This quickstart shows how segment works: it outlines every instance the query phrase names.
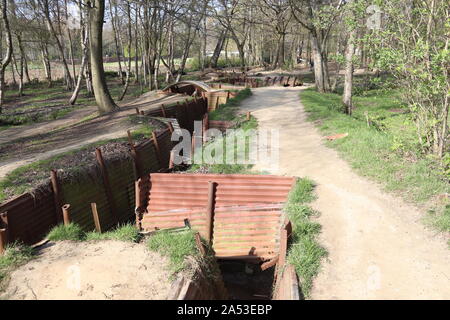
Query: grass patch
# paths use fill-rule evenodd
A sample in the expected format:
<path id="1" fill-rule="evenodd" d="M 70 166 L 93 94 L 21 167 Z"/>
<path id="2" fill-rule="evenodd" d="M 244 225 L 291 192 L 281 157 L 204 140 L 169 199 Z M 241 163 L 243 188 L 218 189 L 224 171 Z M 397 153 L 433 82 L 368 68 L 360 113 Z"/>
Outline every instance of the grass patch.
<path id="1" fill-rule="evenodd" d="M 322 227 L 317 223 L 310 220 L 316 213 L 308 204 L 315 198 L 313 193 L 314 185 L 312 181 L 307 179 L 298 179 L 296 184 L 289 195 L 288 201 L 285 206 L 285 211 L 293 225 L 292 242 L 288 252 L 288 262 L 292 264 L 295 268 L 300 280 L 302 292 L 305 298 L 309 298 L 313 280 L 320 270 L 321 259 L 327 254 L 325 249 L 321 247 L 317 240 L 317 237 Z"/>
<path id="2" fill-rule="evenodd" d="M 80 241 L 84 239 L 85 235 L 83 231 L 79 225 L 73 223 L 69 223 L 71 224 L 65 225 L 61 224 L 53 228 L 52 229 L 47 236 L 47 238 L 51 241 L 63 241 L 67 240 L 72 241 Z"/>
<path id="3" fill-rule="evenodd" d="M 103 233 L 91 232 L 84 232 L 80 226 L 71 222 L 70 224 L 66 226 L 61 224 L 53 228 L 46 237 L 51 241 L 63 241 L 67 240 L 74 241 L 95 241 L 114 240 L 128 242 L 138 242 L 140 239 L 140 235 L 138 229 L 131 223 L 120 225 L 114 229 Z"/>
<path id="4" fill-rule="evenodd" d="M 138 229 L 132 224 L 124 224 L 111 231 L 105 232 L 104 233 L 90 232 L 86 233 L 85 240 L 89 241 L 114 240 L 128 242 L 138 242 L 140 239 L 140 235 Z"/>
<path id="5" fill-rule="evenodd" d="M 229 100 L 227 104 L 221 105 L 220 108 L 210 113 L 210 120 L 234 121 L 233 129 L 237 130 L 232 134 L 236 136 L 236 142 L 246 140 L 245 144 L 235 143 L 234 150 L 235 160 L 238 153 L 245 154 L 248 158 L 249 150 L 249 144 L 250 140 L 244 137 L 250 134 L 249 130 L 256 130 L 258 126 L 256 118 L 252 116 L 248 122 L 246 119 L 246 115 L 238 114 L 240 102 L 252 94 L 250 88 L 240 91 L 236 97 Z M 210 164 L 205 161 L 201 164 L 196 163 L 191 166 L 188 171 L 193 172 L 224 174 L 256 174 L 251 171 L 253 164 L 225 164 L 228 162 L 227 157 L 226 136 L 224 136 L 217 138 L 203 146 L 202 150 L 196 152 L 204 154 L 209 152 L 214 156 L 218 153 L 223 154 L 223 159 L 222 163 L 216 163 Z M 203 155 L 203 160 L 205 159 Z"/>
<path id="6" fill-rule="evenodd" d="M 324 134 L 349 133 L 348 137 L 327 143 L 331 147 L 336 148 L 359 174 L 369 177 L 382 184 L 386 191 L 392 191 L 400 193 L 404 198 L 415 203 L 424 204 L 429 203 L 433 206 L 433 198 L 437 195 L 450 192 L 449 181 L 436 161 L 420 153 L 420 147 L 417 143 L 416 134 L 413 119 L 406 106 L 401 103 L 398 90 L 393 89 L 373 90 L 366 91 L 363 95 L 354 97 L 356 109 L 351 117 L 342 114 L 341 96 L 337 94 L 321 94 L 311 89 L 301 92 L 301 98 L 306 110 L 309 114 L 309 120 L 316 121 Z M 366 114 L 370 118 L 371 125 L 367 125 Z"/>
<path id="7" fill-rule="evenodd" d="M 7 279 L 10 272 L 16 268 L 24 264 L 29 261 L 32 257 L 33 252 L 31 247 L 27 246 L 17 243 L 11 244 L 7 246 L 6 250 L 3 255 L 0 255 L 0 290 L 3 289 L 5 280 Z"/>
<path id="8" fill-rule="evenodd" d="M 158 252 L 164 256 L 168 257 L 170 261 L 170 268 L 173 273 L 176 273 L 188 270 L 190 266 L 187 259 L 189 257 L 196 257 L 199 255 L 194 236 L 195 232 L 189 229 L 189 230 L 177 232 L 171 232 L 166 230 L 160 231 L 150 237 L 147 243 L 150 250 Z"/>
<path id="9" fill-rule="evenodd" d="M 209 114 L 209 119 L 212 120 L 228 121 L 232 121 L 236 119 L 237 113 L 239 111 L 239 107 L 243 100 L 253 95 L 249 87 L 239 91 L 235 98 L 230 98 L 226 104 L 222 104 L 215 110 Z"/>
<path id="10" fill-rule="evenodd" d="M 443 208 L 433 209 L 429 211 L 428 215 L 425 220 L 427 223 L 436 229 L 443 232 L 450 232 L 450 205 L 447 205 Z M 449 243 L 450 245 L 450 241 L 449 239 Z"/>

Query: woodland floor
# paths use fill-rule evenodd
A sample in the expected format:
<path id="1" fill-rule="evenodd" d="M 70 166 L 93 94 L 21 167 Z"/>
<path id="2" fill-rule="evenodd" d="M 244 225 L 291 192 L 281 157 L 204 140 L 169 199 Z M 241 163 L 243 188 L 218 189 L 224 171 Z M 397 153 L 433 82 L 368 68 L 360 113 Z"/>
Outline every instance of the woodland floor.
<path id="1" fill-rule="evenodd" d="M 342 160 L 336 151 L 327 147 L 323 138 L 313 124 L 307 120 L 307 115 L 299 97 L 300 88 L 269 87 L 254 89 L 253 94 L 245 103 L 245 110 L 251 111 L 258 120 L 259 129 L 280 129 L 280 158 L 278 170 L 258 164 L 253 169 L 260 171 L 268 171 L 273 174 L 290 175 L 310 178 L 317 184 L 316 191 L 317 198 L 312 207 L 321 213 L 316 219 L 322 226 L 320 241 L 329 253 L 314 284 L 311 299 L 450 299 L 450 253 L 444 239 L 422 224 L 423 212 L 395 195 L 382 191 L 382 187 L 355 173 L 346 161 Z"/>
<path id="2" fill-rule="evenodd" d="M 133 129 L 127 120 L 129 116 L 135 114 L 135 108 L 144 111 L 159 107 L 162 103 L 169 104 L 185 97 L 178 95 L 159 95 L 154 92 L 149 92 L 136 99 L 121 106 L 120 112 L 95 117 L 95 107 L 88 107 L 77 110 L 60 119 L 51 121 L 18 127 L 14 127 L 1 131 L 0 146 L 0 179 L 13 170 L 24 165 L 62 153 L 73 150 L 98 141 L 126 137 L 128 130 Z M 93 115 L 91 119 L 80 121 L 84 116 Z"/>

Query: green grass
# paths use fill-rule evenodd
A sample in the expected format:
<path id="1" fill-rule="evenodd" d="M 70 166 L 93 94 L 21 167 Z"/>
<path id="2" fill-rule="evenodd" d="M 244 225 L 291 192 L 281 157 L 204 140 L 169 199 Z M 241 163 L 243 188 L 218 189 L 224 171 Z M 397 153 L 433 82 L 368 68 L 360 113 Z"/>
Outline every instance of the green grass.
<path id="1" fill-rule="evenodd" d="M 7 104 L 13 101 L 14 105 L 21 104 L 23 106 L 11 108 L 7 105 L 4 109 L 5 113 L 9 110 L 16 112 L 31 112 L 35 110 L 48 108 L 59 105 L 64 106 L 64 108 L 43 114 L 29 113 L 18 115 L 12 115 L 4 114 L 0 115 L 0 130 L 6 126 L 27 124 L 50 120 L 55 120 L 65 116 L 76 109 L 91 105 L 95 105 L 95 99 L 93 95 L 89 95 L 85 87 L 81 89 L 75 106 L 67 105 L 73 91 L 67 91 L 62 81 L 53 81 L 53 86 L 49 89 L 46 82 L 29 83 L 25 84 L 23 97 L 18 97 L 18 89 L 13 89 L 7 90 L 5 94 L 5 101 Z M 126 94 L 126 98 L 135 98 L 148 91 L 146 87 L 141 86 L 132 80 Z M 108 79 L 108 87 L 113 98 L 116 99 L 122 94 L 123 87 L 117 77 L 113 79 Z"/>
<path id="2" fill-rule="evenodd" d="M 69 223 L 71 224 L 65 225 L 61 224 L 55 227 L 51 230 L 47 236 L 47 238 L 51 241 L 62 241 L 66 240 L 73 241 L 80 241 L 84 239 L 85 235 L 83 231 L 79 225 L 73 223 Z"/>
<path id="3" fill-rule="evenodd" d="M 435 203 L 435 197 L 440 194 L 450 193 L 449 181 L 436 161 L 420 153 L 420 148 L 416 141 L 415 130 L 412 116 L 400 100 L 398 91 L 391 89 L 366 91 L 363 95 L 353 98 L 356 108 L 352 117 L 342 114 L 341 96 L 337 94 L 320 94 L 311 89 L 301 92 L 301 98 L 310 119 L 316 122 L 325 135 L 339 133 L 349 133 L 348 137 L 328 142 L 329 146 L 336 148 L 358 173 L 379 182 L 388 191 L 398 193 L 411 202 L 428 206 L 443 206 Z M 443 221 L 449 221 L 445 216 L 439 217 L 446 211 L 438 207 L 434 216 L 443 230 L 450 231 L 450 226 Z M 365 115 L 368 114 L 371 123 L 368 127 Z M 400 113 L 388 111 L 392 109 L 404 110 Z"/>
<path id="4" fill-rule="evenodd" d="M 164 256 L 168 257 L 170 262 L 170 268 L 171 272 L 176 273 L 189 269 L 190 265 L 187 259 L 189 257 L 198 257 L 199 253 L 196 244 L 194 235 L 195 235 L 194 231 L 190 230 L 175 232 L 164 230 L 158 232 L 150 237 L 147 244 L 150 250 L 158 252 Z"/>
<path id="5" fill-rule="evenodd" d="M 63 241 L 67 240 L 72 241 L 95 241 L 114 240 L 128 242 L 137 242 L 140 240 L 140 236 L 139 232 L 136 227 L 132 224 L 126 224 L 120 225 L 113 230 L 101 233 L 95 232 L 84 232 L 80 226 L 71 222 L 70 224 L 66 226 L 61 224 L 53 228 L 46 237 L 51 241 Z"/>
<path id="6" fill-rule="evenodd" d="M 92 232 L 86 233 L 85 241 L 113 240 L 129 242 L 138 242 L 140 238 L 139 232 L 135 225 L 131 224 L 124 224 L 111 231 L 103 232 L 105 233 Z"/>
<path id="7" fill-rule="evenodd" d="M 237 141 L 242 140 L 248 130 L 256 130 L 258 126 L 256 118 L 252 116 L 248 122 L 246 119 L 246 115 L 239 114 L 239 107 L 243 100 L 252 95 L 250 88 L 246 88 L 238 93 L 236 98 L 229 99 L 228 103 L 220 106 L 218 109 L 210 113 L 210 120 L 233 121 L 234 123 L 231 129 L 239 129 L 240 131 L 236 133 Z M 205 172 L 221 174 L 255 174 L 255 172 L 251 172 L 253 165 L 251 164 L 205 164 L 194 164 L 189 168 L 188 172 Z M 216 148 L 216 150 L 223 150 L 225 162 L 226 162 L 226 139 L 220 138 L 210 142 L 203 146 L 203 152 L 207 149 Z M 243 147 L 239 144 L 235 144 L 235 154 Z M 249 150 L 249 141 L 246 141 L 245 148 Z M 247 154 L 245 150 L 241 151 Z"/>
<path id="8" fill-rule="evenodd" d="M 300 284 L 302 292 L 305 298 L 309 298 L 313 280 L 319 271 L 322 258 L 327 254 L 324 248 L 321 247 L 317 240 L 317 237 L 322 227 L 317 223 L 310 220 L 316 213 L 313 209 L 308 206 L 308 203 L 314 200 L 314 185 L 312 181 L 307 179 L 298 179 L 296 184 L 290 193 L 289 197 L 284 209 L 288 216 L 293 226 L 292 242 L 288 252 L 288 262 L 294 266 L 300 280 Z"/>
<path id="9" fill-rule="evenodd" d="M 11 244 L 7 246 L 6 250 L 3 255 L 0 255 L 0 290 L 3 286 L 4 282 L 8 277 L 9 273 L 16 268 L 24 264 L 29 261 L 32 257 L 33 252 L 31 247 L 27 246 L 17 243 Z"/>
<path id="10" fill-rule="evenodd" d="M 237 96 L 228 100 L 226 104 L 222 104 L 215 110 L 209 114 L 209 120 L 231 121 L 235 119 L 239 110 L 239 107 L 243 100 L 251 96 L 252 94 L 251 90 L 248 87 L 238 92 Z"/>

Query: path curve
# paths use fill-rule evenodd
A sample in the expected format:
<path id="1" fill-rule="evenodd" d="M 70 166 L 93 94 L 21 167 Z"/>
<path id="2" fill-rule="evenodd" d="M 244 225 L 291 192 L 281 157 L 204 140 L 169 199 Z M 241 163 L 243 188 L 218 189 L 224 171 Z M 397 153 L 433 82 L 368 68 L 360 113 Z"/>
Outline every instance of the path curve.
<path id="1" fill-rule="evenodd" d="M 406 203 L 397 197 L 383 192 L 378 185 L 354 173 L 348 164 L 338 156 L 336 151 L 325 146 L 323 139 L 314 125 L 306 120 L 306 114 L 300 102 L 299 93 L 301 89 L 293 88 L 272 87 L 253 89 L 254 95 L 246 101 L 245 110 L 251 111 L 258 120 L 260 129 L 280 129 L 280 162 L 279 169 L 275 170 L 259 165 L 255 166 L 255 170 L 265 170 L 275 174 L 293 175 L 303 177 L 309 177 L 317 183 L 316 193 L 318 197 L 312 206 L 321 213 L 317 220 L 322 226 L 320 241 L 329 252 L 329 256 L 322 264 L 322 269 L 315 281 L 312 293 L 312 299 L 450 299 L 450 251 L 443 239 L 424 227 L 419 210 Z"/>

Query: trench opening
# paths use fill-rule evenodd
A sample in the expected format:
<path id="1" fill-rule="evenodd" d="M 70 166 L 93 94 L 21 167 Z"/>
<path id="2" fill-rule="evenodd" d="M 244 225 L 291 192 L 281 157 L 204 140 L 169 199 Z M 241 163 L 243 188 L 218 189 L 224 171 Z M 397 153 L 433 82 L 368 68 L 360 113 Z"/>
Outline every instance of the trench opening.
<path id="1" fill-rule="evenodd" d="M 230 300 L 271 300 L 274 281 L 274 267 L 262 271 L 260 264 L 250 263 L 240 260 L 218 260 L 219 267 L 221 272 L 222 278 Z"/>

